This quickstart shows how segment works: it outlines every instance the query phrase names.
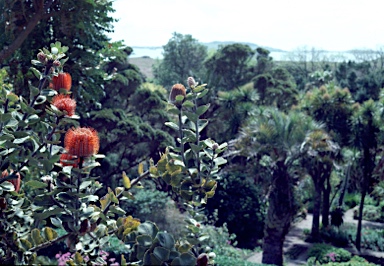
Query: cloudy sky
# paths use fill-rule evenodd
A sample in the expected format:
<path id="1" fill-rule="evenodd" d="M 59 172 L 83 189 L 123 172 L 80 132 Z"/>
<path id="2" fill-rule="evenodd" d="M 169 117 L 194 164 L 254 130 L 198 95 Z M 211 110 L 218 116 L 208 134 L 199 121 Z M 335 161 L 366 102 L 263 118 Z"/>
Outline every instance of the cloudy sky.
<path id="1" fill-rule="evenodd" d="M 116 11 L 112 16 L 120 20 L 115 23 L 115 32 L 109 35 L 113 41 L 123 40 L 125 45 L 134 46 L 162 46 L 166 44 L 174 32 L 191 35 L 200 42 L 225 41 L 248 42 L 289 51 L 302 47 L 307 47 L 332 51 L 342 51 L 359 48 L 370 49 L 377 49 L 384 46 L 384 20 L 382 4 L 382 0 L 316 0 L 235 0 L 115 0 L 114 5 Z"/>

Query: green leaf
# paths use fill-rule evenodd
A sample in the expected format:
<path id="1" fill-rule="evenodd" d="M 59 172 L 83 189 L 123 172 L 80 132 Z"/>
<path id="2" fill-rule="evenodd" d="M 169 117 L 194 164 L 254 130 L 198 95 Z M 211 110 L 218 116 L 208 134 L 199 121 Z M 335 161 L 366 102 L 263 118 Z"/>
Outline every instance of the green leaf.
<path id="1" fill-rule="evenodd" d="M 196 115 L 200 116 L 206 112 L 209 108 L 210 106 L 210 104 L 205 104 L 207 105 L 203 105 L 197 108 L 196 113 Z"/>
<path id="2" fill-rule="evenodd" d="M 201 98 L 205 96 L 209 91 L 208 89 L 204 90 L 202 92 L 198 93 L 197 94 L 197 98 Z"/>
<path id="3" fill-rule="evenodd" d="M 169 234 L 164 232 L 159 232 L 156 237 L 156 238 L 159 242 L 160 245 L 165 248 L 169 250 L 172 250 L 174 248 L 175 242 L 175 241 L 172 235 Z"/>
<path id="4" fill-rule="evenodd" d="M 45 242 L 43 238 L 42 238 L 40 234 L 40 230 L 36 228 L 31 231 L 31 238 L 33 242 L 34 246 L 36 246 L 44 242 Z"/>
<path id="5" fill-rule="evenodd" d="M 190 120 L 193 122 L 197 121 L 198 120 L 198 116 L 194 113 L 187 111 L 184 112 L 184 113 L 188 118 Z"/>
<path id="6" fill-rule="evenodd" d="M 179 126 L 173 122 L 165 122 L 165 125 L 177 131 L 179 130 Z"/>
<path id="7" fill-rule="evenodd" d="M 56 231 L 49 227 L 45 227 L 42 229 L 42 233 L 44 237 L 47 240 L 45 241 L 50 241 L 58 237 L 58 235 Z M 52 218 L 51 219 L 52 221 Z"/>
<path id="8" fill-rule="evenodd" d="M 41 75 L 40 71 L 33 67 L 30 67 L 30 69 L 34 75 L 34 76 L 40 80 L 41 76 Z"/>
<path id="9" fill-rule="evenodd" d="M 145 235 L 149 235 L 153 239 L 155 238 L 158 232 L 158 228 L 157 227 L 154 223 L 150 222 L 144 222 L 139 225 L 138 230 L 139 233 Z"/>
<path id="10" fill-rule="evenodd" d="M 19 246 L 22 250 L 27 251 L 32 248 L 32 245 L 28 240 L 24 239 L 19 239 Z"/>
<path id="11" fill-rule="evenodd" d="M 152 239 L 150 235 L 139 235 L 136 239 L 136 240 L 140 246 L 149 247 L 152 245 Z"/>
<path id="12" fill-rule="evenodd" d="M 219 158 L 214 159 L 214 161 L 217 166 L 222 165 L 227 163 L 227 160 L 221 157 L 217 157 Z"/>
<path id="13" fill-rule="evenodd" d="M 183 103 L 183 107 L 190 108 L 194 107 L 194 103 L 192 101 L 188 100 Z"/>
<path id="14" fill-rule="evenodd" d="M 27 140 L 30 139 L 30 136 L 25 136 L 27 137 L 15 139 L 13 142 L 15 144 L 19 144 L 23 143 Z"/>
<path id="15" fill-rule="evenodd" d="M 52 97 L 58 94 L 57 91 L 50 89 L 45 89 L 43 90 L 42 90 L 40 94 L 44 96 L 51 97 Z"/>
<path id="16" fill-rule="evenodd" d="M 34 180 L 31 180 L 27 182 L 26 181 L 25 185 L 31 187 L 33 189 L 38 189 L 47 187 L 47 184 L 46 183 Z"/>
<path id="17" fill-rule="evenodd" d="M 153 255 L 157 257 L 156 258 L 162 262 L 170 260 L 169 259 L 170 251 L 162 247 L 155 247 L 155 249 L 153 251 Z"/>
<path id="18" fill-rule="evenodd" d="M 199 133 L 208 125 L 209 121 L 206 119 L 201 119 L 200 121 L 199 119 L 198 125 L 199 123 L 198 127 L 198 131 Z"/>
<path id="19" fill-rule="evenodd" d="M 110 194 L 106 194 L 105 196 L 100 199 L 101 209 L 103 212 L 107 206 L 111 203 Z"/>
<path id="20" fill-rule="evenodd" d="M 173 260 L 171 264 L 173 266 L 179 265 L 188 266 L 195 266 L 196 264 L 196 258 L 192 255 L 188 253 L 182 253 L 181 255 Z"/>
<path id="21" fill-rule="evenodd" d="M 59 228 L 62 228 L 62 221 L 58 218 L 54 217 L 50 217 L 51 223 L 55 226 Z"/>
<path id="22" fill-rule="evenodd" d="M 32 97 L 33 95 L 33 97 L 38 95 L 39 93 L 39 89 L 38 88 L 31 85 L 29 87 L 31 95 Z"/>
<path id="23" fill-rule="evenodd" d="M 126 189 L 130 189 L 131 187 L 131 183 L 129 178 L 126 174 L 125 171 L 123 171 L 122 176 L 123 180 L 123 184 Z"/>
<path id="24" fill-rule="evenodd" d="M 76 265 L 79 265 L 83 263 L 83 259 L 82 255 L 78 252 L 76 252 L 74 257 L 74 261 Z"/>

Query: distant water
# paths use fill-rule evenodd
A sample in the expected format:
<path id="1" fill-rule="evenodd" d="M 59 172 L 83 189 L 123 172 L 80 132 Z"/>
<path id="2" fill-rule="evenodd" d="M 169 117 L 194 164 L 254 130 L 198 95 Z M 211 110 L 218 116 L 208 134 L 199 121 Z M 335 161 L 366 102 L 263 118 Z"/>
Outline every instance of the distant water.
<path id="1" fill-rule="evenodd" d="M 163 59 L 163 47 L 133 47 L 133 54 L 129 57 L 133 58 L 147 56 L 154 59 Z M 351 60 L 355 60 L 355 56 L 353 54 L 346 52 L 323 52 L 320 60 L 323 60 L 325 56 L 329 61 L 339 62 Z M 271 52 L 269 56 L 272 56 L 274 61 L 291 61 L 294 56 L 292 52 Z M 306 61 L 310 61 L 311 56 L 309 54 Z"/>

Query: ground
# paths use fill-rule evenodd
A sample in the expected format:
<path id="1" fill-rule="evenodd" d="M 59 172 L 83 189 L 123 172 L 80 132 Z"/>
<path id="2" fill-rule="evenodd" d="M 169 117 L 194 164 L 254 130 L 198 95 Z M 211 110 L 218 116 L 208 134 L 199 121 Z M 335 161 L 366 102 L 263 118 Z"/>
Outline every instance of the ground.
<path id="1" fill-rule="evenodd" d="M 304 235 L 303 231 L 306 229 L 311 229 L 312 223 L 312 215 L 308 214 L 306 218 L 294 224 L 291 228 L 285 239 L 284 246 L 284 254 L 290 253 L 291 254 L 293 250 L 296 252 L 296 259 L 290 259 L 287 255 L 285 259 L 287 266 L 306 265 L 307 255 L 308 250 L 313 244 L 304 241 Z M 380 258 L 384 261 L 384 252 L 376 252 L 368 250 L 361 250 L 360 254 L 356 249 L 346 248 L 352 253 L 358 255 L 370 256 Z M 345 213 L 343 218 L 345 223 L 352 223 L 357 224 L 357 220 L 353 220 L 353 208 Z M 248 258 L 248 261 L 257 263 L 261 263 L 262 259 L 262 254 L 261 252 L 255 253 Z M 384 228 L 384 224 L 379 223 L 375 223 L 367 221 L 363 221 L 363 226 L 375 227 Z"/>

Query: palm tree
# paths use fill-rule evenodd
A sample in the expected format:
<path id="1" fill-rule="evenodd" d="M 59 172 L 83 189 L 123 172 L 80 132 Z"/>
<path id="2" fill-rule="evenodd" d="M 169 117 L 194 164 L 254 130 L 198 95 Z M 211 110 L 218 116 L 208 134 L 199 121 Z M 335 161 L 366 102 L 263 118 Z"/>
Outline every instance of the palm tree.
<path id="1" fill-rule="evenodd" d="M 358 224 L 355 244 L 357 249 L 360 250 L 361 242 L 362 217 L 363 215 L 364 201 L 367 194 L 372 187 L 375 181 L 373 173 L 376 165 L 376 156 L 379 150 L 379 145 L 380 119 L 377 113 L 378 107 L 377 103 L 372 100 L 365 101 L 354 116 L 353 123 L 352 145 L 356 148 L 360 150 L 361 157 L 359 161 L 360 165 L 361 165 L 362 175 L 359 181 L 360 185 L 361 197 L 359 208 Z"/>
<path id="2" fill-rule="evenodd" d="M 268 157 L 270 164 L 271 177 L 269 181 L 268 203 L 269 203 L 265 222 L 263 246 L 263 257 L 262 262 L 268 264 L 283 265 L 283 245 L 285 237 L 288 232 L 291 223 L 299 207 L 295 195 L 295 187 L 298 180 L 298 174 L 302 169 L 298 161 L 305 153 L 300 148 L 307 135 L 314 130 L 318 130 L 322 127 L 313 121 L 310 117 L 298 112 L 292 111 L 286 114 L 272 107 L 260 108 L 258 114 L 249 119 L 248 123 L 241 130 L 241 134 L 236 141 L 237 147 L 241 152 L 251 160 L 259 161 L 263 158 Z"/>
<path id="3" fill-rule="evenodd" d="M 320 240 L 320 214 L 322 199 L 322 193 L 324 190 L 324 185 L 325 181 L 329 180 L 332 172 L 334 161 L 340 149 L 339 147 L 324 130 L 316 130 L 308 134 L 302 146 L 302 151 L 306 152 L 308 156 L 303 157 L 302 161 L 303 167 L 306 167 L 308 173 L 311 177 L 314 185 L 313 212 L 313 219 L 311 232 L 312 240 L 316 242 Z"/>

